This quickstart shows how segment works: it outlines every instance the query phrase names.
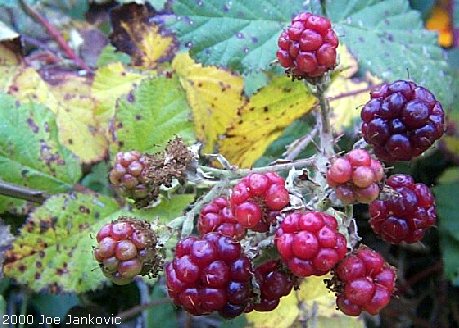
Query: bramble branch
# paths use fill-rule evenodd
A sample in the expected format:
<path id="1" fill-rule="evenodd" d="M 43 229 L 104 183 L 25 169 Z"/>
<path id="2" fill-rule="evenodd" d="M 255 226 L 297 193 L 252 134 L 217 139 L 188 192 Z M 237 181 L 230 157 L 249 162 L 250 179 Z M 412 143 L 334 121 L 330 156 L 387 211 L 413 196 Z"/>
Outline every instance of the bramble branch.
<path id="1" fill-rule="evenodd" d="M 31 189 L 6 182 L 0 181 L 0 194 L 6 196 L 10 197 L 17 198 L 33 202 L 42 203 L 46 200 L 48 196 L 46 192 L 38 190 Z"/>

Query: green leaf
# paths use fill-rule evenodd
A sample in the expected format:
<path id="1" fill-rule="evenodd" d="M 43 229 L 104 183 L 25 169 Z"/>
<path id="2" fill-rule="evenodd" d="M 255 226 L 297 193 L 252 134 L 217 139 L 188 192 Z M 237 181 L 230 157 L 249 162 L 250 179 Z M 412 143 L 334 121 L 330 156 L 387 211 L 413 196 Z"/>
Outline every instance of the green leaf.
<path id="1" fill-rule="evenodd" d="M 194 140 L 194 132 L 193 125 L 191 121 L 191 110 L 187 102 L 185 94 L 177 78 L 170 79 L 163 77 L 156 78 L 142 81 L 139 86 L 130 93 L 124 98 L 120 99 L 117 105 L 115 115 L 115 120 L 113 126 L 113 133 L 114 139 L 110 146 L 112 152 L 135 149 L 142 152 L 156 152 L 163 149 L 168 141 L 176 136 L 182 137 L 185 141 L 190 142 Z"/>
<path id="2" fill-rule="evenodd" d="M 308 134 L 311 130 L 311 124 L 307 122 L 303 119 L 298 119 L 288 126 L 284 131 L 281 136 L 277 139 L 267 148 L 262 157 L 257 160 L 254 165 L 256 167 L 264 166 L 268 165 L 277 159 L 281 158 L 283 153 L 284 153 L 289 145 L 295 141 Z M 308 147 L 301 152 L 298 157 L 305 157 L 312 154 L 315 149 L 312 143 Z"/>
<path id="3" fill-rule="evenodd" d="M 31 103 L 21 104 L 9 95 L 0 94 L 0 120 L 1 124 L 0 135 L 0 179 L 9 182 L 53 193 L 68 191 L 79 179 L 81 172 L 79 160 L 68 150 L 58 142 L 58 131 L 53 113 L 44 106 Z M 5 205 L 8 201 L 0 201 L 0 205 Z M 0 207 L 0 210 L 5 210 L 5 207 Z"/>
<path id="4" fill-rule="evenodd" d="M 345 0 L 327 0 L 327 13 L 334 23 L 341 41 L 345 43 L 359 63 L 360 67 L 371 72 L 387 81 L 391 81 L 410 77 L 413 81 L 431 90 L 446 108 L 452 103 L 450 88 L 452 81 L 451 77 L 446 75 L 447 67 L 442 50 L 437 44 L 437 37 L 435 33 L 425 30 L 419 12 L 410 9 L 409 4 L 406 0 L 390 0 L 386 1 L 364 0 L 349 1 Z"/>
<path id="5" fill-rule="evenodd" d="M 186 207 L 194 201 L 195 195 L 193 194 L 180 194 L 176 195 L 169 199 L 162 198 L 160 203 L 156 206 L 151 208 L 147 208 L 134 211 L 135 216 L 150 221 L 154 218 L 158 217 L 160 223 L 166 224 L 177 217 L 181 215 L 184 211 Z"/>
<path id="6" fill-rule="evenodd" d="M 436 2 L 435 0 L 410 0 L 410 4 L 413 9 L 420 11 L 423 18 L 425 20 L 429 15 Z"/>
<path id="7" fill-rule="evenodd" d="M 28 218 L 26 224 L 20 229 L 20 234 L 13 244 L 13 248 L 6 253 L 4 271 L 5 276 L 16 279 L 20 284 L 26 284 L 35 291 L 46 290 L 53 292 L 83 292 L 97 288 L 102 282 L 106 280 L 93 257 L 92 248 L 96 244 L 95 235 L 102 225 L 109 222 L 117 217 L 118 206 L 115 200 L 107 197 L 95 194 L 81 194 L 73 193 L 55 195 L 47 200 L 42 206 L 37 208 Z"/>
<path id="8" fill-rule="evenodd" d="M 32 296 L 31 303 L 39 309 L 40 314 L 49 317 L 58 317 L 63 319 L 67 312 L 73 307 L 79 305 L 79 301 L 78 297 L 74 294 L 70 294 L 54 295 L 47 293 L 42 293 L 38 294 L 35 294 Z"/>
<path id="9" fill-rule="evenodd" d="M 150 308 L 146 311 L 147 315 L 145 326 L 148 327 L 156 327 L 161 322 L 161 328 L 174 328 L 179 326 L 177 320 L 176 314 L 175 307 L 172 302 L 168 302 L 170 303 L 158 304 Z M 155 286 L 150 298 L 150 302 L 159 301 L 163 300 L 168 298 L 167 293 L 163 290 L 159 284 L 155 285 Z"/>
<path id="10" fill-rule="evenodd" d="M 113 192 L 109 185 L 108 177 L 109 165 L 105 162 L 101 162 L 92 167 L 91 172 L 82 179 L 81 184 L 86 187 L 96 192 L 109 196 L 113 196 Z"/>
<path id="11" fill-rule="evenodd" d="M 300 12 L 311 9 L 311 3 L 303 7 L 303 1 L 297 0 L 275 0 L 257 1 L 235 0 L 231 1 L 209 0 L 204 1 L 188 0 L 175 0 L 173 6 L 173 10 L 177 17 L 169 23 L 183 45 L 190 48 L 190 53 L 192 57 L 205 64 L 210 65 L 223 66 L 238 70 L 265 69 L 275 58 L 275 50 L 277 46 L 277 39 L 283 28 L 289 24 L 292 17 Z M 317 1 L 311 1 L 317 5 Z"/>
<path id="12" fill-rule="evenodd" d="M 459 189 L 459 181 L 457 178 L 457 171 L 455 174 L 450 172 L 449 175 L 453 174 L 454 179 L 448 183 L 436 186 L 434 189 L 437 207 L 440 237 L 440 244 L 443 256 L 445 274 L 449 279 L 453 280 L 454 285 L 459 286 L 459 222 L 457 219 L 457 214 L 459 211 L 459 204 L 456 198 L 450 196 L 456 194 Z"/>
<path id="13" fill-rule="evenodd" d="M 116 48 L 112 45 L 110 44 L 103 48 L 103 49 L 99 56 L 99 57 L 96 64 L 97 67 L 101 67 L 112 63 L 120 62 L 124 64 L 130 64 L 131 60 L 130 56 L 125 53 L 117 51 L 116 52 Z"/>
<path id="14" fill-rule="evenodd" d="M 255 71 L 251 72 L 247 73 L 249 74 L 244 75 L 244 93 L 247 97 L 251 97 L 253 95 L 259 90 L 265 86 L 269 83 L 269 79 L 267 75 L 260 71 Z"/>

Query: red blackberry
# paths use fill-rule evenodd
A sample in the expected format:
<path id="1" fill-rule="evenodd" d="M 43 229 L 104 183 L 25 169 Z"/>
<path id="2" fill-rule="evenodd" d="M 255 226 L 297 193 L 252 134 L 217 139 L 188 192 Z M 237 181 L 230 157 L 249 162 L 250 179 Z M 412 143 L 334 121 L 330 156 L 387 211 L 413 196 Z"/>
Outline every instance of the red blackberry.
<path id="1" fill-rule="evenodd" d="M 176 248 L 174 260 L 166 265 L 166 281 L 169 295 L 177 306 L 181 306 L 192 315 L 202 315 L 217 311 L 224 317 L 234 317 L 240 315 L 251 301 L 252 294 L 251 281 L 252 277 L 251 262 L 242 252 L 239 242 L 218 233 L 208 233 L 201 238 L 189 237 L 178 242 Z"/>
<path id="2" fill-rule="evenodd" d="M 254 304 L 254 310 L 259 311 L 272 311 L 277 307 L 281 298 L 288 295 L 292 289 L 294 284 L 294 280 L 292 275 L 282 270 L 282 265 L 281 261 L 277 261 L 271 260 L 259 266 L 255 270 L 255 277 L 260 289 L 261 294 L 259 303 Z"/>
<path id="3" fill-rule="evenodd" d="M 347 315 L 352 316 L 358 316 L 362 311 L 366 311 L 371 314 L 375 315 L 388 304 L 394 291 L 396 275 L 395 269 L 387 264 L 384 260 L 381 255 L 365 246 L 358 249 L 341 261 L 337 267 L 335 273 L 336 273 L 335 280 L 337 296 L 336 304 L 341 311 Z"/>
<path id="4" fill-rule="evenodd" d="M 148 222 L 136 220 L 131 218 L 122 217 L 109 224 L 104 225 L 99 231 L 96 237 L 98 245 L 94 250 L 94 255 L 105 276 L 109 278 L 116 284 L 127 284 L 137 275 L 156 275 L 161 263 L 161 259 L 156 249 L 157 239 Z"/>
<path id="5" fill-rule="evenodd" d="M 345 255 L 347 251 L 347 245 L 345 237 L 339 232 L 336 219 L 330 215 L 320 212 L 312 211 L 310 212 L 295 212 L 286 216 L 279 227 L 276 232 L 275 243 L 278 251 L 283 261 L 296 276 L 305 277 L 312 275 L 323 275 L 330 271 Z"/>
<path id="6" fill-rule="evenodd" d="M 239 240 L 243 238 L 245 234 L 245 230 L 239 222 L 234 217 L 228 201 L 226 198 L 216 198 L 202 209 L 198 221 L 198 228 L 200 235 L 215 231 L 232 238 Z"/>
<path id="7" fill-rule="evenodd" d="M 286 181 L 276 173 L 269 172 L 265 174 L 258 174 L 254 173 L 247 176 L 233 187 L 230 200 L 234 215 L 237 221 L 244 227 L 260 232 L 264 232 L 268 231 L 269 227 L 275 220 L 280 211 L 289 204 L 289 194 L 284 185 Z"/>
<path id="8" fill-rule="evenodd" d="M 124 194 L 135 199 L 142 199 L 148 196 L 148 192 L 146 182 L 146 157 L 136 151 L 131 151 L 127 152 L 118 152 L 115 159 L 115 163 L 109 175 L 110 182 L 116 187 L 120 188 Z"/>
<path id="9" fill-rule="evenodd" d="M 399 80 L 391 84 L 385 84 L 371 93 L 371 99 L 363 108 L 361 112 L 362 124 L 362 133 L 365 140 L 372 145 L 378 158 L 387 161 L 407 161 L 418 156 L 426 150 L 438 139 L 444 134 L 444 112 L 441 105 L 430 91 L 410 81 Z"/>
<path id="10" fill-rule="evenodd" d="M 327 18 L 309 13 L 302 13 L 295 17 L 288 28 L 282 32 L 278 40 L 279 49 L 276 54 L 277 58 L 282 66 L 286 68 L 286 72 L 296 78 L 312 78 L 321 76 L 327 71 L 336 67 L 336 49 L 339 43 L 338 39 Z"/>
<path id="11" fill-rule="evenodd" d="M 370 214 L 370 223 L 374 232 L 387 242 L 396 244 L 402 242 L 413 243 L 422 239 L 427 229 L 436 223 L 435 201 L 434 197 L 427 186 L 421 183 L 415 183 L 412 177 L 407 175 L 398 174 L 390 176 L 385 183 L 394 190 L 388 194 L 386 199 L 373 201 L 369 206 Z"/>
<path id="12" fill-rule="evenodd" d="M 369 203 L 378 197 L 380 190 L 378 183 L 384 178 L 384 169 L 379 161 L 371 157 L 367 151 L 362 149 L 354 149 L 340 158 L 335 159 L 328 170 L 327 175 L 327 181 L 330 186 L 335 189 L 336 196 L 345 204 L 357 202 L 364 203 Z"/>

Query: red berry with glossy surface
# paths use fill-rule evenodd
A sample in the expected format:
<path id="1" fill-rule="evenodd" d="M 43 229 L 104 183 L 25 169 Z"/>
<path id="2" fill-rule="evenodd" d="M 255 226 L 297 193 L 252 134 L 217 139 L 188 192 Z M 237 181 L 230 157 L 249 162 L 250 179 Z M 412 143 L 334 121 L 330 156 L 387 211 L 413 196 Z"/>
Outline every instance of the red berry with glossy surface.
<path id="1" fill-rule="evenodd" d="M 358 202 L 365 203 L 369 203 L 377 199 L 380 189 L 378 185 L 384 177 L 384 169 L 381 163 L 372 157 L 366 150 L 360 149 L 354 149 L 343 156 L 334 160 L 331 164 L 327 172 L 327 183 L 334 189 L 337 197 L 342 203 L 347 204 Z"/>
<path id="2" fill-rule="evenodd" d="M 126 284 L 131 282 L 136 275 L 156 275 L 161 263 L 161 259 L 156 249 L 157 243 L 157 238 L 149 223 L 131 218 L 121 217 L 110 223 L 103 226 L 96 235 L 97 246 L 94 250 L 94 255 L 104 275 L 116 284 Z"/>
<path id="3" fill-rule="evenodd" d="M 436 221 L 435 200 L 429 188 L 425 185 L 421 183 L 415 183 L 411 176 L 400 174 L 390 176 L 385 183 L 392 189 L 383 200 L 377 200 L 372 202 L 369 207 L 370 213 L 370 224 L 374 232 L 384 240 L 390 243 L 396 244 L 401 242 L 414 243 L 422 239 L 427 229 L 434 225 Z"/>
<path id="4" fill-rule="evenodd" d="M 254 173 L 249 175 L 244 178 L 237 184 L 233 187 L 230 199 L 232 210 L 235 218 L 242 227 L 251 229 L 258 232 L 267 232 L 271 224 L 275 222 L 276 217 L 280 212 L 284 208 L 289 204 L 290 200 L 289 194 L 285 187 L 285 180 L 273 171 L 265 174 L 260 174 Z"/>
<path id="5" fill-rule="evenodd" d="M 301 277 L 306 277 L 312 275 L 323 275 L 330 271 L 345 255 L 347 251 L 346 240 L 344 236 L 338 232 L 337 222 L 335 218 L 325 213 L 314 211 L 309 212 L 294 212 L 286 216 L 276 231 L 275 244 L 282 260 L 295 275 Z"/>
<path id="6" fill-rule="evenodd" d="M 338 308 L 347 315 L 352 316 L 358 316 L 362 311 L 366 311 L 371 314 L 375 315 L 388 304 L 395 288 L 396 273 L 394 268 L 388 265 L 384 260 L 381 255 L 365 246 L 362 246 L 349 255 L 340 262 L 335 271 L 335 276 L 337 288 L 337 298 L 336 303 Z"/>
<path id="7" fill-rule="evenodd" d="M 277 260 L 270 260 L 255 268 L 254 274 L 260 289 L 260 301 L 253 305 L 254 310 L 259 311 L 270 311 L 277 307 L 281 298 L 288 295 L 292 289 L 294 284 L 294 277 L 283 268 L 281 261 Z"/>
<path id="8" fill-rule="evenodd" d="M 339 45 L 339 41 L 334 31 L 331 27 L 330 21 L 325 17 L 308 13 L 302 13 L 295 17 L 288 28 L 282 32 L 278 40 L 278 50 L 276 54 L 279 63 L 285 68 L 287 73 L 295 78 L 313 78 L 322 76 L 327 71 L 333 69 L 336 65 L 336 49 Z"/>
<path id="9" fill-rule="evenodd" d="M 421 154 L 443 135 L 445 129 L 444 112 L 441 105 L 430 91 L 410 81 L 399 80 L 389 84 L 385 84 L 371 93 L 371 99 L 361 110 L 362 126 L 362 133 L 365 141 L 372 145 L 378 158 L 387 161 L 407 161 Z"/>
<path id="10" fill-rule="evenodd" d="M 252 301 L 252 270 L 250 260 L 243 254 L 240 243 L 231 238 L 216 232 L 204 234 L 201 238 L 189 237 L 183 239 L 177 243 L 175 256 L 172 262 L 168 263 L 165 268 L 168 293 L 176 305 L 181 306 L 192 315 L 202 315 L 217 311 L 224 317 L 234 317 L 243 313 Z"/>
<path id="11" fill-rule="evenodd" d="M 226 236 L 239 240 L 243 238 L 245 234 L 245 229 L 235 218 L 232 212 L 229 201 L 225 198 L 220 197 L 215 199 L 210 203 L 202 208 L 198 221 L 198 229 L 201 236 L 210 232 L 218 232 Z"/>

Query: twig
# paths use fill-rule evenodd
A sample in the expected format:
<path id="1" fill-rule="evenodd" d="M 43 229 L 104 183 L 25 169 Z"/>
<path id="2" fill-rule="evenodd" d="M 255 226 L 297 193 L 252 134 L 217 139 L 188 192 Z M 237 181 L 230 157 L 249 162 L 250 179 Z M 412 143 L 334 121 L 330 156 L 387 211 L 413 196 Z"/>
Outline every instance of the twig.
<path id="1" fill-rule="evenodd" d="M 73 51 L 57 28 L 53 25 L 43 16 L 37 11 L 28 5 L 25 0 L 18 0 L 21 6 L 25 13 L 32 17 L 35 21 L 45 28 L 49 35 L 54 39 L 65 54 L 69 58 L 73 60 L 76 65 L 85 70 L 89 72 L 91 70 L 81 58 Z"/>
<path id="2" fill-rule="evenodd" d="M 318 132 L 318 127 L 316 126 L 306 135 L 301 138 L 296 140 L 288 146 L 286 151 L 282 154 L 282 157 L 286 159 L 291 161 L 298 157 L 298 156 L 302 150 L 306 148 L 313 139 L 314 139 Z"/>
<path id="3" fill-rule="evenodd" d="M 135 316 L 148 308 L 163 304 L 171 303 L 171 300 L 167 298 L 163 298 L 165 299 L 158 299 L 144 304 L 138 305 L 132 308 L 122 312 L 118 313 L 117 316 L 121 318 L 121 321 L 126 321 L 126 320 Z"/>
<path id="4" fill-rule="evenodd" d="M 203 171 L 207 172 L 212 175 L 216 178 L 220 178 L 235 179 L 243 177 L 251 173 L 265 173 L 273 171 L 285 171 L 289 170 L 293 168 L 297 169 L 307 167 L 313 165 L 317 159 L 313 156 L 308 158 L 302 159 L 292 162 L 273 165 L 270 166 L 258 167 L 250 169 L 242 169 L 226 170 L 205 166 L 200 167 Z"/>
<path id="5" fill-rule="evenodd" d="M 15 198 L 23 199 L 28 201 L 42 203 L 46 200 L 48 196 L 46 192 L 38 190 L 30 189 L 25 187 L 12 184 L 6 182 L 0 181 L 0 195 L 3 195 Z"/>

